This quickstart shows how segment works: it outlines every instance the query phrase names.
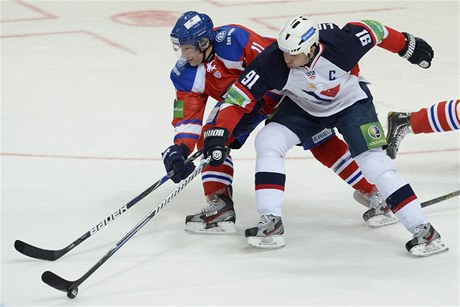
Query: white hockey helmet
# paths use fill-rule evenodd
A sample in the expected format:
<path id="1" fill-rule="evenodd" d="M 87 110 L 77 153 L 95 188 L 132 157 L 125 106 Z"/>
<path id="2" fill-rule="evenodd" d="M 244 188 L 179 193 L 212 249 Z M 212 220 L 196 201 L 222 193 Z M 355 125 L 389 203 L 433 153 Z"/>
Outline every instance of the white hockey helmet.
<path id="1" fill-rule="evenodd" d="M 308 55 L 310 52 L 311 47 L 319 42 L 319 32 L 317 23 L 315 21 L 308 19 L 301 15 L 300 15 L 293 18 L 287 22 L 281 30 L 279 34 L 277 39 L 279 47 L 282 51 L 291 55 L 296 55 L 302 53 L 302 52 Z"/>

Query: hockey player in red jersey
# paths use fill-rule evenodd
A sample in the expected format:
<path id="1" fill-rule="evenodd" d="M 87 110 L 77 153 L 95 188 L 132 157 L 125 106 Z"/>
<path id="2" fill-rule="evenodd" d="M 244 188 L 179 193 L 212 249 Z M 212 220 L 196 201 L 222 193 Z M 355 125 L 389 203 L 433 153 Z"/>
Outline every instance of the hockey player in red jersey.
<path id="1" fill-rule="evenodd" d="M 275 41 L 275 39 L 263 37 L 243 26 L 234 24 L 221 26 L 214 28 L 212 20 L 206 14 L 190 11 L 180 17 L 171 32 L 171 39 L 174 49 L 179 53 L 180 58 L 171 72 L 171 78 L 176 90 L 176 98 L 174 102 L 174 117 L 172 121 L 175 133 L 174 144 L 166 149 L 162 154 L 167 172 L 174 170 L 174 175 L 171 179 L 176 183 L 188 176 L 193 170 L 193 164 L 184 164 L 185 159 L 196 148 L 202 148 L 202 134 L 203 118 L 207 101 L 211 97 L 218 102 L 211 113 L 203 130 L 214 126 L 216 116 L 229 88 L 251 61 L 258 56 L 263 49 Z M 310 149 L 315 158 L 332 170 L 351 186 L 365 196 L 378 213 L 368 220 L 369 225 L 376 227 L 397 222 L 375 187 L 367 182 L 356 164 L 351 157 L 346 144 L 329 129 L 323 129 L 303 145 L 306 149 Z M 202 173 L 202 178 L 207 204 L 200 212 L 186 217 L 186 230 L 193 232 L 222 233 L 235 231 L 235 214 L 232 197 L 233 162 L 229 154 L 220 166 L 206 166 Z M 241 118 L 228 141 L 229 148 L 240 148 L 251 131 L 270 114 L 281 97 L 277 91 L 269 91 L 263 94 L 250 112 Z"/>
<path id="2" fill-rule="evenodd" d="M 367 20 L 347 23 L 342 29 L 331 23 L 319 24 L 302 16 L 296 16 L 287 22 L 280 32 L 276 43 L 269 46 L 249 65 L 230 89 L 216 120 L 216 126 L 205 137 L 203 149 L 205 157 L 211 157 L 211 163 L 215 165 L 222 163 L 225 152 L 226 139 L 241 116 L 250 111 L 258 99 L 268 90 L 276 89 L 284 91 L 284 96 L 281 104 L 270 118 L 269 123 L 258 132 L 255 143 L 257 155 L 255 180 L 256 184 L 256 203 L 261 218 L 256 227 L 247 229 L 245 233 L 249 244 L 257 247 L 274 248 L 284 246 L 284 229 L 281 217 L 285 179 L 284 157 L 287 151 L 298 143 L 302 144 L 323 128 L 337 128 L 347 142 L 351 153 L 366 178 L 377 186 L 387 203 L 403 225 L 414 236 L 406 244 L 407 251 L 416 256 L 428 256 L 448 250 L 437 231 L 428 221 L 421 208 L 421 204 L 407 180 L 397 173 L 393 162 L 383 151 L 386 140 L 375 110 L 372 96 L 360 73 L 358 61 L 376 45 L 398 55 L 425 69 L 430 67 L 434 51 L 426 41 L 407 33 L 402 33 L 383 25 L 379 21 Z"/>
<path id="3" fill-rule="evenodd" d="M 460 99 L 457 100 L 441 101 L 427 108 L 423 108 L 418 111 L 409 113 L 405 112 L 390 112 L 388 115 L 388 131 L 387 140 L 388 144 L 386 148 L 387 155 L 393 159 L 395 159 L 402 139 L 409 133 L 417 134 L 422 133 L 431 133 L 452 131 L 460 129 Z"/>

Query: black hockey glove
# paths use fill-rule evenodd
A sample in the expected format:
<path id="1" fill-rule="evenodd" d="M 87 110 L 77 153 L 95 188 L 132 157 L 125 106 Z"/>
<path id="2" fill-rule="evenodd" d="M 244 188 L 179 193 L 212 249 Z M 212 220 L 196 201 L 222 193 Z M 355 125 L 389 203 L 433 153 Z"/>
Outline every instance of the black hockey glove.
<path id="1" fill-rule="evenodd" d="M 209 164 L 212 166 L 218 166 L 224 163 L 224 161 L 228 153 L 225 144 L 229 137 L 229 131 L 225 128 L 221 128 L 217 127 L 208 130 L 204 132 L 204 140 L 203 153 L 205 158 L 212 157 Z"/>
<path id="2" fill-rule="evenodd" d="M 432 48 L 426 41 L 422 39 L 405 32 L 402 32 L 406 39 L 406 46 L 401 52 L 397 53 L 402 57 L 408 60 L 410 63 L 415 64 L 425 69 L 429 68 L 431 66 L 431 62 L 434 57 L 434 52 Z"/>
<path id="3" fill-rule="evenodd" d="M 167 172 L 174 171 L 173 175 L 171 179 L 174 183 L 178 183 L 192 173 L 196 166 L 191 162 L 185 163 L 185 159 L 186 160 L 190 152 L 187 146 L 183 144 L 179 145 L 173 145 L 167 148 L 162 154 L 163 161 Z"/>

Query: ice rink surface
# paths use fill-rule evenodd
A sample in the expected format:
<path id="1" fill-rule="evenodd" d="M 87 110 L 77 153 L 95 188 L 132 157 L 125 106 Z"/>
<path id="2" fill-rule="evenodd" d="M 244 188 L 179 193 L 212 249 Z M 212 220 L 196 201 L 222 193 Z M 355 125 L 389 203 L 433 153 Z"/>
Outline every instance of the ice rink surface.
<path id="1" fill-rule="evenodd" d="M 175 94 L 168 75 L 176 60 L 169 39 L 169 32 L 178 16 L 187 9 L 209 13 L 216 25 L 239 23 L 267 36 L 276 36 L 279 28 L 291 17 L 300 13 L 322 22 L 333 22 L 342 26 L 348 21 L 374 19 L 398 30 L 408 32 L 427 40 L 436 50 L 432 68 L 424 70 L 380 48 L 374 48 L 361 62 L 361 72 L 370 82 L 379 116 L 386 129 L 386 113 L 391 110 L 414 111 L 440 101 L 459 97 L 459 1 L 275 1 L 63 1 L 1 0 L 1 306 L 215 306 L 219 305 L 296 306 L 459 306 L 459 197 L 423 209 L 450 248 L 450 252 L 427 258 L 413 258 L 403 247 L 412 236 L 399 224 L 376 229 L 369 228 L 360 217 L 366 209 L 353 200 L 351 188 L 313 159 L 311 154 L 295 148 L 288 154 L 286 196 L 283 212 L 286 248 L 270 251 L 258 250 L 248 246 L 243 232 L 259 220 L 255 207 L 253 176 L 255 161 L 252 135 L 243 149 L 233 152 L 236 171 L 234 185 L 238 233 L 230 235 L 190 235 L 183 230 L 185 216 L 199 210 L 204 204 L 200 179 L 193 181 L 114 255 L 80 286 L 80 293 L 75 300 L 41 282 L 41 274 L 48 269 L 69 280 L 77 279 L 93 266 L 117 242 L 172 191 L 176 185 L 168 181 L 120 217 L 57 261 L 49 262 L 28 258 L 18 253 L 12 246 L 17 239 L 48 249 L 63 248 L 142 192 L 165 174 L 159 153 L 172 143 L 172 102 Z M 424 201 L 459 189 L 459 132 L 407 136 L 395 161 L 399 172 L 409 180 L 420 199 Z"/>

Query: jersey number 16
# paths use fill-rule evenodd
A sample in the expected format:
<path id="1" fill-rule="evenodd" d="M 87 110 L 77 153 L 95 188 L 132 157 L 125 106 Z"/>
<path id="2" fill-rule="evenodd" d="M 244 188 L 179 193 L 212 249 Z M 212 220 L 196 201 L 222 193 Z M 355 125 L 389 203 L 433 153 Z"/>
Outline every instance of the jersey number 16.
<path id="1" fill-rule="evenodd" d="M 356 34 L 356 36 L 360 39 L 362 46 L 366 46 L 367 44 L 372 43 L 372 40 L 370 35 L 367 30 L 364 30 Z"/>
<path id="2" fill-rule="evenodd" d="M 247 73 L 245 77 L 241 81 L 241 83 L 247 87 L 249 89 L 253 88 L 252 87 L 259 78 L 260 76 L 253 70 L 252 70 L 248 73 Z"/>

